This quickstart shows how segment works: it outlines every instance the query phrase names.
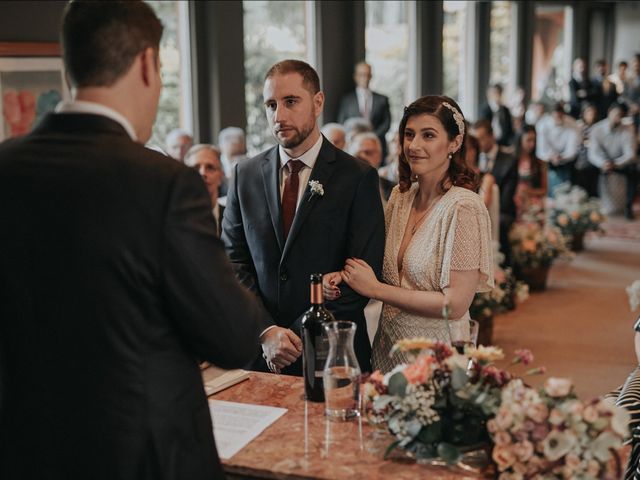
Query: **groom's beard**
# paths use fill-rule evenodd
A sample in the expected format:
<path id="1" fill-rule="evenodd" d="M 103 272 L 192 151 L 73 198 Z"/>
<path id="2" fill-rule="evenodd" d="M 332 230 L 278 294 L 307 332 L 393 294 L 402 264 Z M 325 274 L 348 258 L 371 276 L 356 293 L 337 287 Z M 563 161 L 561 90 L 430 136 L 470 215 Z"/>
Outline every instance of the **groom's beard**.
<path id="1" fill-rule="evenodd" d="M 275 134 L 276 141 L 285 148 L 294 148 L 298 146 L 306 140 L 309 136 L 315 127 L 316 118 L 312 115 L 311 121 L 300 129 L 293 127 L 286 127 L 292 129 L 296 132 L 294 136 L 286 140 L 282 140 Z"/>

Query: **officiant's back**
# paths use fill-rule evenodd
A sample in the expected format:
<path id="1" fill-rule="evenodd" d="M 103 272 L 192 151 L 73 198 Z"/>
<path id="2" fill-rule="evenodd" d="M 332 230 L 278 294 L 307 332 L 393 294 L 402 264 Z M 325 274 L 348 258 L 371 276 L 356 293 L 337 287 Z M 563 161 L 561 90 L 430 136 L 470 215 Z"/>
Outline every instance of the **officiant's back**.
<path id="1" fill-rule="evenodd" d="M 209 479 L 223 476 L 215 451 L 211 421 L 197 361 L 205 359 L 224 368 L 240 367 L 250 360 L 258 346 L 260 311 L 256 299 L 237 283 L 216 232 L 206 187 L 195 171 L 143 146 L 150 136 L 161 87 L 158 54 L 162 25 L 147 4 L 135 2 L 75 2 L 68 4 L 63 21 L 62 40 L 66 72 L 77 92 L 73 101 L 59 106 L 58 112 L 45 117 L 31 134 L 0 144 L 0 368 L 2 381 L 0 411 L 0 479 L 46 478 L 51 479 L 92 478 Z"/>

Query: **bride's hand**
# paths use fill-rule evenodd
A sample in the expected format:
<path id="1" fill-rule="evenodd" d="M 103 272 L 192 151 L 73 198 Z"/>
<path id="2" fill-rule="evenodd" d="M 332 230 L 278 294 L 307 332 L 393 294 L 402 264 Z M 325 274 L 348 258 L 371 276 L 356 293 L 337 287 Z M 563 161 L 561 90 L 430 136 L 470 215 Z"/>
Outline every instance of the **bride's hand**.
<path id="1" fill-rule="evenodd" d="M 324 275 L 322 280 L 323 292 L 325 299 L 331 301 L 338 299 L 341 295 L 341 291 L 338 286 L 342 281 L 341 272 L 332 272 Z"/>
<path id="2" fill-rule="evenodd" d="M 364 260 L 358 259 L 347 259 L 344 269 L 341 273 L 342 278 L 351 288 L 364 297 L 373 298 L 376 290 L 379 284 L 375 274 L 372 269 Z"/>

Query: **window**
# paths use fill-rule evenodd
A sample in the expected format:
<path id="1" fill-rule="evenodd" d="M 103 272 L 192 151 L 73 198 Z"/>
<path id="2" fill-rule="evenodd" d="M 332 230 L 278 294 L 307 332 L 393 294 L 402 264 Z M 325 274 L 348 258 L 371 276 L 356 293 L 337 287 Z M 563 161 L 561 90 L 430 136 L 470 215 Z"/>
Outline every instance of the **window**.
<path id="1" fill-rule="evenodd" d="M 152 7 L 164 26 L 164 31 L 160 46 L 160 60 L 162 65 L 161 72 L 163 84 L 156 120 L 149 144 L 158 146 L 165 150 L 165 139 L 168 132 L 175 128 L 191 129 L 191 100 L 189 87 L 185 81 L 185 69 L 188 73 L 188 62 L 181 61 L 188 56 L 180 53 L 187 51 L 189 47 L 184 40 L 188 36 L 184 34 L 187 27 L 185 3 L 174 1 L 148 1 L 147 3 Z"/>
<path id="2" fill-rule="evenodd" d="M 409 40 L 410 36 L 408 16 L 413 2 L 383 1 L 373 1 L 367 0 L 365 4 L 366 14 L 366 60 L 372 67 L 372 74 L 371 89 L 389 97 L 392 121 L 391 129 L 395 130 L 400 121 L 403 111 L 403 107 L 415 99 L 409 97 L 408 73 L 409 69 Z"/>
<path id="3" fill-rule="evenodd" d="M 512 81 L 511 61 L 512 31 L 512 10 L 510 1 L 493 1 L 491 7 L 490 30 L 490 84 L 500 83 L 504 89 L 504 99 L 510 98 L 514 88 Z"/>
<path id="4" fill-rule="evenodd" d="M 465 74 L 466 76 L 465 61 L 466 53 L 465 49 L 466 37 L 466 14 L 467 2 L 463 1 L 445 1 L 443 3 L 444 14 L 443 23 L 443 93 L 460 103 L 465 83 Z"/>
<path id="5" fill-rule="evenodd" d="M 535 11 L 533 49 L 532 99 L 541 101 L 549 105 L 567 98 L 567 86 L 571 76 L 572 48 L 571 42 L 572 32 L 572 8 L 560 5 L 544 5 L 536 4 Z"/>
<path id="6" fill-rule="evenodd" d="M 285 59 L 297 59 L 309 62 L 307 34 L 307 28 L 312 2 L 296 1 L 252 1 L 243 1 L 244 16 L 245 80 L 245 88 L 247 123 L 247 148 L 250 154 L 255 154 L 274 144 L 274 140 L 269 130 L 263 102 L 264 75 L 273 64 Z"/>

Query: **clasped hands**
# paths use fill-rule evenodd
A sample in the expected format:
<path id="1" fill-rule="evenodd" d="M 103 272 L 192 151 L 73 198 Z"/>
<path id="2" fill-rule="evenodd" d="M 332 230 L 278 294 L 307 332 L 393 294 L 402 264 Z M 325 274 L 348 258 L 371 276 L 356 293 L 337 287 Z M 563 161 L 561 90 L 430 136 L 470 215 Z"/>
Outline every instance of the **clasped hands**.
<path id="1" fill-rule="evenodd" d="M 274 373 L 279 374 L 283 368 L 290 365 L 296 361 L 302 353 L 302 341 L 292 330 L 285 328 L 276 326 L 264 332 L 260 340 L 262 345 L 263 353 L 263 357 L 270 371 Z"/>
<path id="2" fill-rule="evenodd" d="M 326 299 L 331 301 L 340 298 L 341 294 L 339 286 L 343 281 L 352 289 L 359 294 L 368 298 L 375 298 L 375 294 L 380 284 L 372 268 L 363 259 L 350 258 L 346 262 L 342 271 L 328 273 L 323 276 L 323 292 Z"/>

